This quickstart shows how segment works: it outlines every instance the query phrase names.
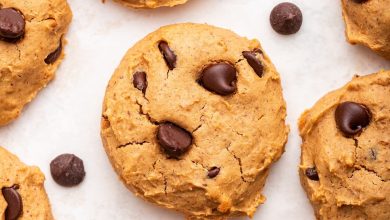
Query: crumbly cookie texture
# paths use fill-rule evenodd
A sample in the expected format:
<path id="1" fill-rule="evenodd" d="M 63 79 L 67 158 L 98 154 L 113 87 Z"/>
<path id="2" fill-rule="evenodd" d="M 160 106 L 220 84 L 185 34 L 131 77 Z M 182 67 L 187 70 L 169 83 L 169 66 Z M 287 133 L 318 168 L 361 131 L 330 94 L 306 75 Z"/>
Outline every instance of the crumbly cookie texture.
<path id="1" fill-rule="evenodd" d="M 356 76 L 353 80 L 340 89 L 328 94 L 316 103 L 313 108 L 302 114 L 299 123 L 300 134 L 303 140 L 300 170 L 301 182 L 314 208 L 317 219 L 341 219 L 345 220 L 359 219 L 386 220 L 390 219 L 390 103 L 390 71 L 380 71 L 382 72 L 361 77 Z"/>
<path id="2" fill-rule="evenodd" d="M 186 3 L 189 0 L 113 0 L 124 5 L 128 7 L 135 8 L 147 8 L 151 9 L 161 7 L 171 7 L 182 4 Z"/>
<path id="3" fill-rule="evenodd" d="M 342 0 L 343 15 L 346 26 L 346 33 L 348 41 L 353 44 L 361 44 L 367 46 L 380 55 L 387 59 L 390 59 L 390 0 Z"/>
<path id="4" fill-rule="evenodd" d="M 0 126 L 8 123 L 19 116 L 24 106 L 31 101 L 42 88 L 54 77 L 54 73 L 63 58 L 62 47 L 65 40 L 64 35 L 72 18 L 72 14 L 66 0 L 49 0 L 33 1 L 11 0 L 0 0 L 0 10 L 12 8 L 16 10 L 22 15 L 25 22 L 25 30 L 23 36 L 17 39 L 11 40 L 0 38 Z M 8 19 L 3 19 L 4 24 Z"/>
<path id="5" fill-rule="evenodd" d="M 0 219 L 7 219 L 6 214 L 11 215 L 17 212 L 15 209 L 21 205 L 21 212 L 18 220 L 37 220 L 35 219 L 49 220 L 53 219 L 50 204 L 44 188 L 44 183 L 45 177 L 38 167 L 31 166 L 27 166 L 20 161 L 17 157 L 0 146 L 0 187 L 3 192 L 0 196 Z M 19 204 L 14 197 L 11 197 L 7 203 L 5 196 L 5 189 L 13 188 L 20 197 L 21 201 Z M 8 210 L 8 214 L 6 211 L 7 207 L 13 210 Z"/>
<path id="6" fill-rule="evenodd" d="M 147 36 L 129 50 L 109 82 L 104 100 L 101 133 L 106 152 L 114 168 L 126 186 L 140 197 L 164 207 L 182 212 L 191 219 L 223 219 L 229 216 L 253 215 L 257 207 L 265 201 L 265 197 L 261 194 L 271 164 L 282 155 L 289 130 L 285 123 L 286 112 L 279 75 L 268 57 L 264 54 L 258 41 L 245 39 L 227 30 L 207 25 L 186 23 L 163 27 Z"/>

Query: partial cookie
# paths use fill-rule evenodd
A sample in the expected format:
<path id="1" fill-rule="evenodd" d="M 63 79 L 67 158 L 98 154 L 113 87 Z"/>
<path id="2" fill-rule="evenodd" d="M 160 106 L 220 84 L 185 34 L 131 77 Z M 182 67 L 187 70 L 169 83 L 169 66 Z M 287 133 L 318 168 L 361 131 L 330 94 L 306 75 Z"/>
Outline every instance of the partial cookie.
<path id="1" fill-rule="evenodd" d="M 301 116 L 299 123 L 300 134 L 303 139 L 300 170 L 301 183 L 306 191 L 315 211 L 317 219 L 335 219 L 352 220 L 359 219 L 386 220 L 390 219 L 390 96 L 390 71 L 382 71 L 376 74 L 360 77 L 356 76 L 353 80 L 340 89 L 329 93 Z"/>
<path id="2" fill-rule="evenodd" d="M 151 9 L 161 7 L 172 7 L 177 5 L 186 3 L 189 0 L 113 0 L 120 3 L 128 7 L 135 8 L 147 8 Z"/>
<path id="3" fill-rule="evenodd" d="M 25 104 L 29 103 L 44 86 L 54 77 L 54 73 L 63 58 L 62 46 L 64 45 L 64 35 L 72 18 L 72 14 L 66 0 L 50 0 L 32 1 L 10 0 L 0 0 L 0 104 L 0 125 L 4 125 L 8 123 L 19 116 Z"/>
<path id="4" fill-rule="evenodd" d="M 344 20 L 346 24 L 346 33 L 348 41 L 353 44 L 361 44 L 367 46 L 380 55 L 387 59 L 390 59 L 390 0 L 342 0 L 342 4 Z"/>
<path id="5" fill-rule="evenodd" d="M 258 205 L 264 202 L 265 198 L 261 193 L 270 167 L 283 153 L 289 129 L 285 124 L 286 110 L 279 76 L 270 60 L 261 47 L 258 41 L 240 37 L 228 30 L 206 25 L 185 23 L 163 27 L 147 36 L 129 50 L 109 82 L 104 101 L 101 133 L 106 151 L 113 166 L 126 186 L 138 195 L 149 201 L 170 209 L 181 211 L 191 218 L 223 218 L 229 216 L 253 215 Z"/>
<path id="6" fill-rule="evenodd" d="M 29 219 L 34 220 L 38 219 L 45 220 L 49 220 L 53 218 L 49 201 L 44 188 L 44 183 L 45 177 L 39 169 L 38 167 L 33 167 L 27 166 L 21 162 L 19 160 L 16 156 L 10 153 L 0 146 L 0 187 L 2 191 L 0 198 L 0 219 L 11 220 L 15 219 L 22 220 Z"/>

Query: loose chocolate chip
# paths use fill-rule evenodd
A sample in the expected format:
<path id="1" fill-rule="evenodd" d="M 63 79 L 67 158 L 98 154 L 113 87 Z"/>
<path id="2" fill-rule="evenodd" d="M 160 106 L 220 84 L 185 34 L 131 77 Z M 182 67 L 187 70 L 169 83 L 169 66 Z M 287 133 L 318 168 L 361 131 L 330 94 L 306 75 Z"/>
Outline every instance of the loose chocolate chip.
<path id="1" fill-rule="evenodd" d="M 261 77 L 263 76 L 263 65 L 261 61 L 257 56 L 257 55 L 263 53 L 259 50 L 254 50 L 256 51 L 245 51 L 242 53 L 244 57 L 247 61 L 248 63 L 253 69 L 258 76 Z"/>
<path id="2" fill-rule="evenodd" d="M 2 8 L 4 9 L 0 9 L 0 37 L 1 37 L 8 40 L 13 40 L 19 38 L 24 35 L 25 29 L 25 20 L 23 16 L 18 10 L 11 8 Z"/>
<path id="3" fill-rule="evenodd" d="M 44 60 L 46 64 L 51 64 L 55 62 L 60 56 L 62 51 L 62 40 L 60 40 L 59 46 L 44 59 L 46 60 Z"/>
<path id="4" fill-rule="evenodd" d="M 220 168 L 216 167 L 212 167 L 208 172 L 208 176 L 209 178 L 213 178 L 217 176 L 219 174 L 220 170 Z"/>
<path id="5" fill-rule="evenodd" d="M 283 3 L 281 3 L 276 6 L 275 7 L 272 11 L 270 17 L 270 22 L 272 27 L 277 33 L 285 35 L 293 34 L 297 32 L 298 32 L 302 24 L 303 19 L 301 11 L 295 4 L 287 2 Z"/>
<path id="6" fill-rule="evenodd" d="M 21 197 L 17 190 L 17 189 L 16 185 L 12 187 L 6 187 L 2 188 L 2 192 L 3 196 L 7 203 L 8 204 L 5 213 L 5 220 L 15 220 L 21 215 L 23 208 L 22 198 Z"/>
<path id="7" fill-rule="evenodd" d="M 305 171 L 305 175 L 310 179 L 314 181 L 319 181 L 319 177 L 317 171 L 315 167 L 311 168 L 307 168 Z"/>
<path id="8" fill-rule="evenodd" d="M 214 92 L 220 95 L 230 95 L 236 91 L 237 82 L 236 69 L 231 65 L 227 63 L 222 62 L 220 63 L 213 64 L 204 69 L 201 75 L 199 82 L 203 87 L 212 92 Z"/>
<path id="9" fill-rule="evenodd" d="M 356 3 L 364 3 L 368 1 L 369 0 L 352 0 Z"/>
<path id="10" fill-rule="evenodd" d="M 192 142 L 192 138 L 191 134 L 184 129 L 172 123 L 168 122 L 161 124 L 158 126 L 157 138 L 160 145 L 169 156 L 176 158 L 188 151 Z"/>
<path id="11" fill-rule="evenodd" d="M 171 50 L 167 42 L 163 41 L 161 41 L 158 46 L 160 51 L 163 55 L 164 59 L 170 70 L 173 70 L 176 66 L 176 57 L 175 53 Z"/>
<path id="12" fill-rule="evenodd" d="M 146 92 L 147 86 L 148 85 L 147 81 L 147 77 L 145 72 L 136 72 L 133 76 L 133 83 L 134 87 L 143 92 L 144 93 Z"/>
<path id="13" fill-rule="evenodd" d="M 54 180 L 60 185 L 68 187 L 77 185 L 82 182 L 85 176 L 84 166 L 82 160 L 76 156 L 72 154 L 64 154 L 57 156 L 50 164 L 50 168 L 51 174 Z"/>
<path id="14" fill-rule="evenodd" d="M 371 114 L 367 107 L 361 104 L 353 102 L 343 102 L 337 106 L 335 113 L 335 118 L 338 129 L 342 132 L 345 136 L 350 137 L 357 134 L 361 132 L 363 128 L 367 126 L 370 122 L 371 118 Z"/>

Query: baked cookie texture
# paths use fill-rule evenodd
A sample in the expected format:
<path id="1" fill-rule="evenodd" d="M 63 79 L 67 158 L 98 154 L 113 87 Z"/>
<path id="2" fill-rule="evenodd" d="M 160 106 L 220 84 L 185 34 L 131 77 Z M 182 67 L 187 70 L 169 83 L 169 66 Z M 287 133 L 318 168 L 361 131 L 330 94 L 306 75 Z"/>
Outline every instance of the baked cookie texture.
<path id="1" fill-rule="evenodd" d="M 129 50 L 109 82 L 104 100 L 101 127 L 101 134 L 106 152 L 114 168 L 125 185 L 137 195 L 152 203 L 182 212 L 190 219 L 224 219 L 229 216 L 253 215 L 257 207 L 265 201 L 265 197 L 261 194 L 271 164 L 282 155 L 289 130 L 285 123 L 286 109 L 279 76 L 269 58 L 264 54 L 258 41 L 246 39 L 224 29 L 202 24 L 185 23 L 162 27 L 146 37 Z M 185 153 L 167 148 L 171 144 L 188 144 L 188 136 L 192 136 L 191 144 Z M 236 81 L 226 86 L 224 81 L 236 77 Z M 172 124 L 180 127 L 170 131 Z M 170 140 L 173 136 L 181 136 L 176 140 Z M 228 75 L 235 71 L 234 75 Z"/>
<path id="2" fill-rule="evenodd" d="M 390 103 L 390 71 L 383 71 L 362 77 L 357 76 L 343 87 L 328 94 L 317 102 L 312 109 L 305 111 L 299 121 L 299 128 L 303 142 L 302 146 L 301 163 L 299 171 L 302 184 L 314 208 L 317 219 L 360 219 L 385 220 L 390 219 Z"/>
<path id="3" fill-rule="evenodd" d="M 62 48 L 65 40 L 64 35 L 72 18 L 72 14 L 66 0 L 51 0 L 31 1 L 9 0 L 0 0 L 0 9 L 12 8 L 20 12 L 24 18 L 25 22 L 25 31 L 22 37 L 12 41 L 0 39 L 0 125 L 4 125 L 8 123 L 19 116 L 23 107 L 33 99 L 36 95 L 49 81 L 53 79 L 55 70 L 57 69 L 63 57 Z"/>
<path id="4" fill-rule="evenodd" d="M 128 7 L 135 8 L 147 8 L 151 9 L 161 7 L 172 7 L 177 5 L 186 3 L 189 0 L 113 0 L 124 5 Z"/>
<path id="5" fill-rule="evenodd" d="M 361 44 L 367 46 L 380 55 L 387 59 L 390 59 L 390 0 L 368 0 L 364 1 L 352 0 L 342 0 L 343 15 L 346 26 L 346 34 L 348 41 L 352 44 Z"/>
<path id="6" fill-rule="evenodd" d="M 44 188 L 44 183 L 45 177 L 38 167 L 32 166 L 27 166 L 20 161 L 17 157 L 0 146 L 0 186 L 3 192 L 0 196 L 0 219 L 7 219 L 6 210 L 8 206 L 17 207 L 15 200 L 10 199 L 10 205 L 8 205 L 4 195 L 4 189 L 14 187 L 21 198 L 22 208 L 21 215 L 17 219 L 21 220 L 28 219 L 34 220 L 39 219 L 46 220 L 53 219 L 50 204 Z M 15 214 L 15 209 L 10 212 Z"/>

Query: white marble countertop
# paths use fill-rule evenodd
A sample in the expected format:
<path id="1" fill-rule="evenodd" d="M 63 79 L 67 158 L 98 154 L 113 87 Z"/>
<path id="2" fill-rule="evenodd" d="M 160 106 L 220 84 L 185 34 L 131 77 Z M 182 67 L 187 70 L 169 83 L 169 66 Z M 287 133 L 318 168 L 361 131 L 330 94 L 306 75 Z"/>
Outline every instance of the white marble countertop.
<path id="1" fill-rule="evenodd" d="M 38 165 L 47 177 L 46 188 L 52 204 L 55 217 L 59 220 L 70 220 L 75 219 L 90 220 L 121 219 L 174 220 L 184 219 L 180 214 L 168 211 L 145 202 L 126 190 L 111 167 L 103 149 L 99 134 L 100 126 L 101 105 L 106 85 L 112 73 L 129 47 L 149 33 L 163 25 L 181 22 L 191 22 L 206 23 L 227 28 L 243 36 L 259 39 L 281 74 L 288 113 L 288 121 L 291 131 L 285 153 L 272 169 L 264 190 L 267 200 L 258 210 L 254 219 L 275 220 L 283 219 L 296 220 L 314 219 L 313 211 L 300 185 L 297 170 L 300 152 L 300 140 L 296 125 L 298 117 L 305 109 L 310 107 L 328 91 L 338 88 L 351 79 L 354 74 L 367 74 L 383 69 L 390 69 L 390 62 L 379 57 L 364 47 L 346 44 L 341 13 L 340 1 L 306 0 L 293 0 L 303 11 L 304 21 L 300 32 L 291 36 L 282 36 L 275 33 L 269 25 L 269 13 L 280 0 L 192 0 L 187 4 L 178 7 L 153 10 L 129 10 L 108 0 L 104 5 L 98 0 L 68 0 L 74 12 L 74 18 L 67 38 L 66 57 L 57 73 L 56 79 L 48 85 L 24 111 L 22 116 L 13 123 L 0 129 L 0 144 L 19 156 L 25 163 Z M 87 173 L 85 181 L 79 186 L 72 188 L 64 188 L 54 183 L 49 173 L 49 163 L 58 154 L 70 152 L 80 156 L 84 161 Z"/>

